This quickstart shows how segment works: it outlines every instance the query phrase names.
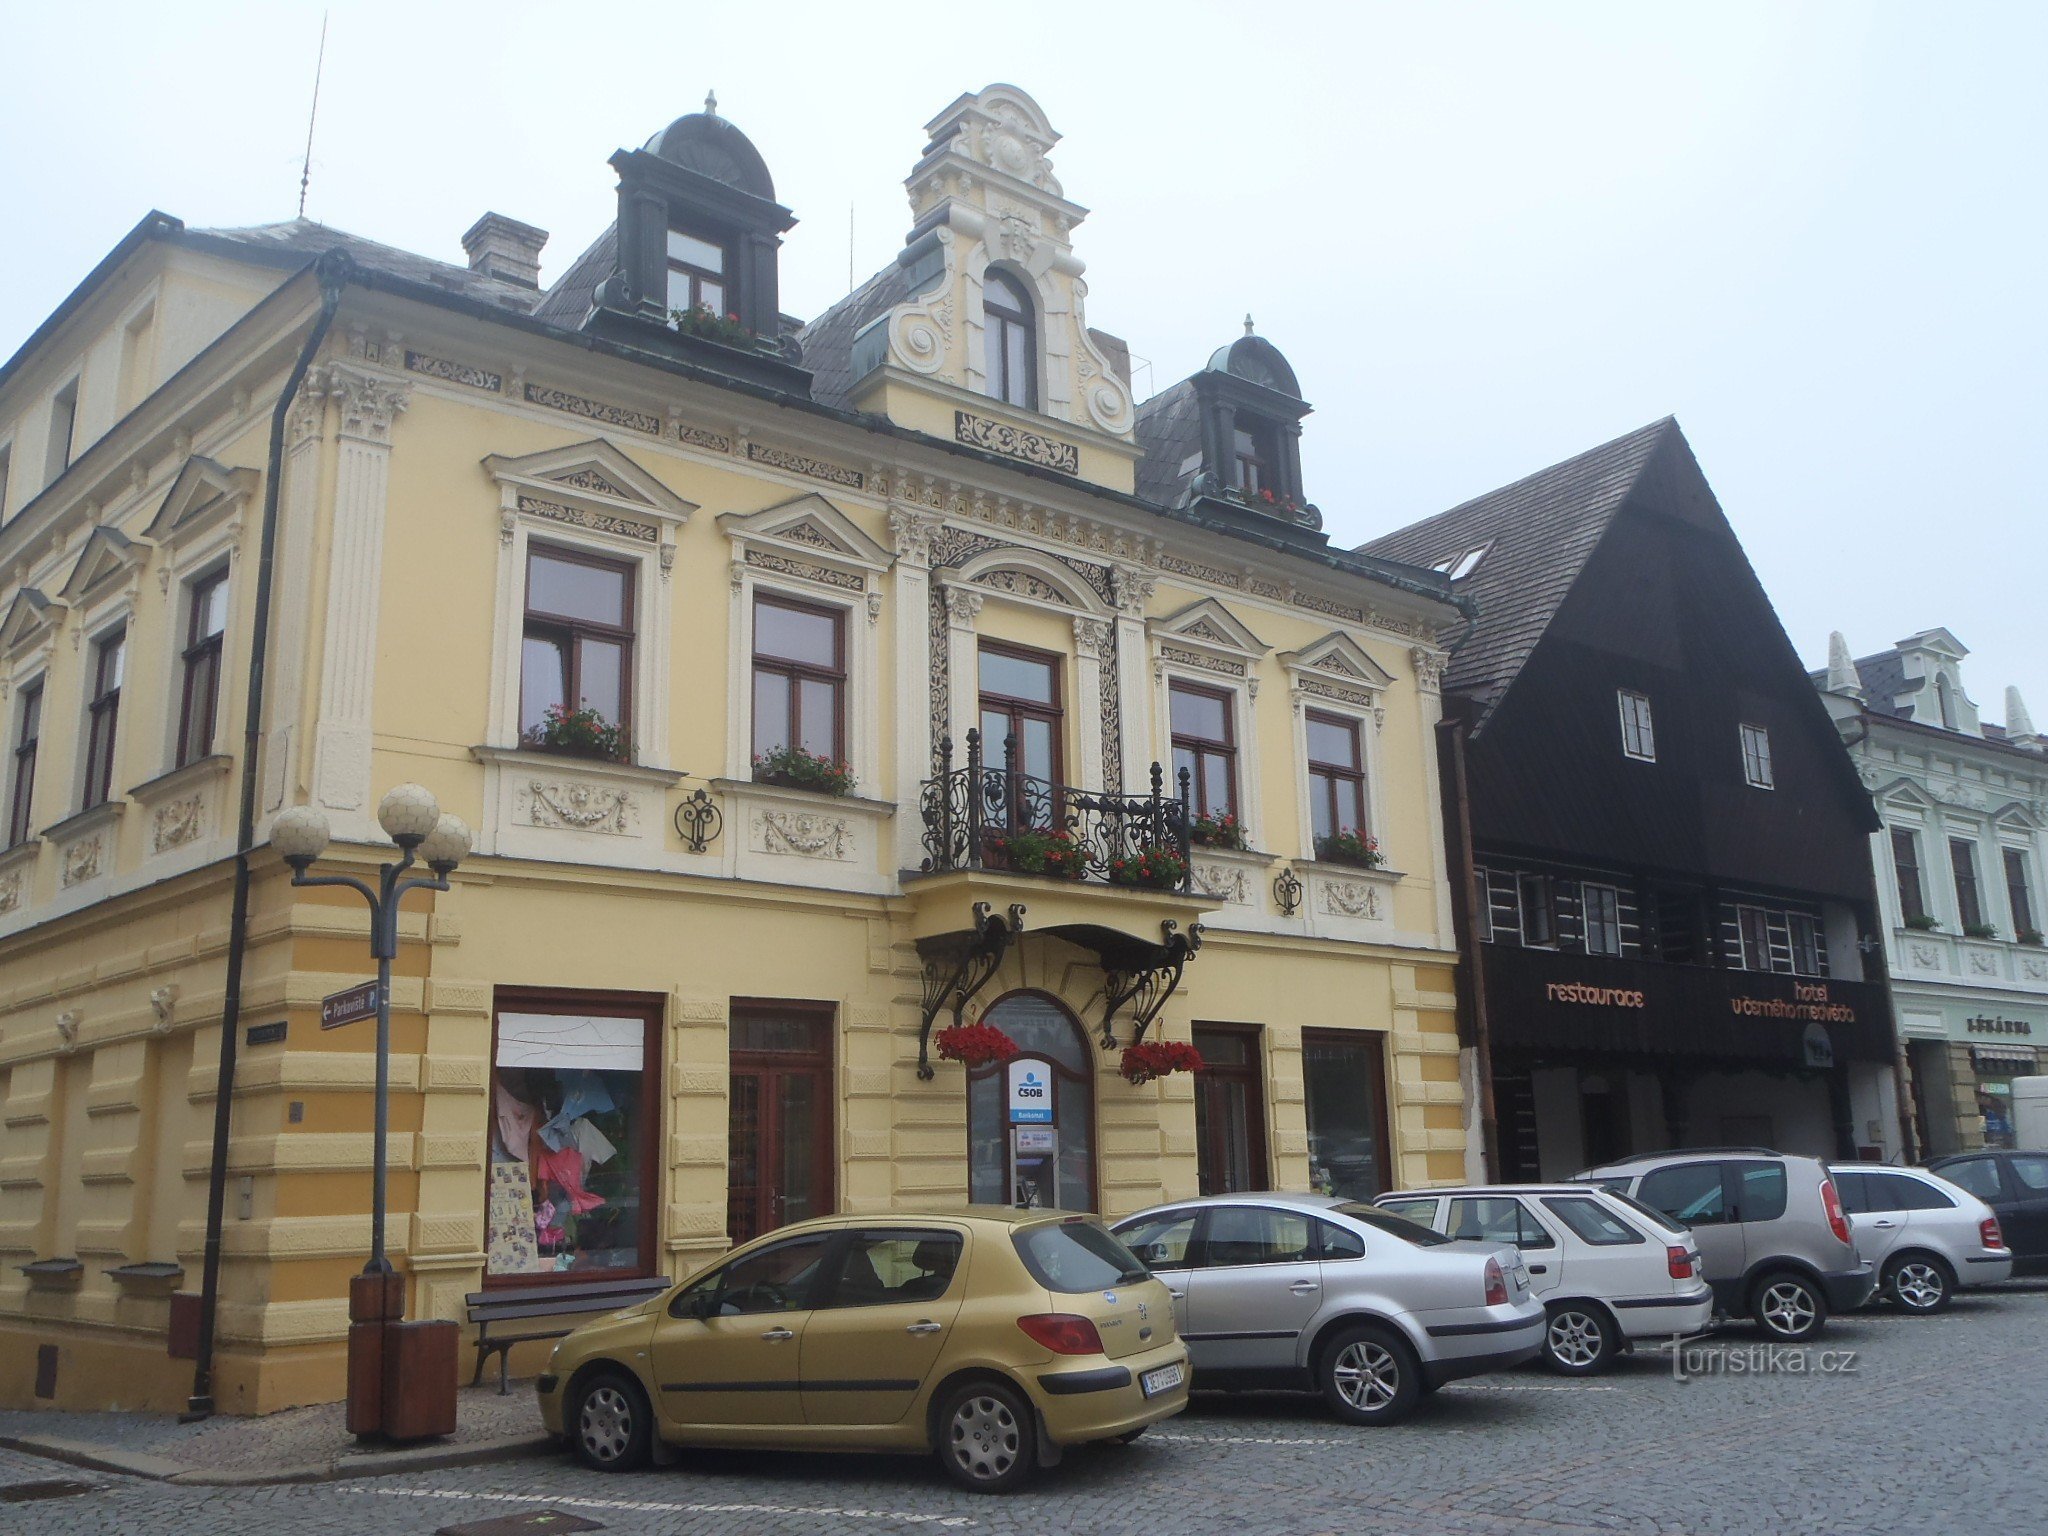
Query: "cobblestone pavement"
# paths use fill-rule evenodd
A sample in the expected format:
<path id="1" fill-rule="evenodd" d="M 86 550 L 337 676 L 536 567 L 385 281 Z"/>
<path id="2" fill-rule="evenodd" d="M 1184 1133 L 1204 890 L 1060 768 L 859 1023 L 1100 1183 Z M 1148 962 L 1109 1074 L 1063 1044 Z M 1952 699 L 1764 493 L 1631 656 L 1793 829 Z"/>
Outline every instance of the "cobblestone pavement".
<path id="1" fill-rule="evenodd" d="M 1805 1373 L 1675 1380 L 1670 1360 L 1640 1356 L 1593 1383 L 1519 1372 L 1451 1385 L 1401 1428 L 1357 1431 L 1324 1417 L 1313 1402 L 1279 1397 L 1204 1400 L 1129 1447 L 1078 1451 L 1024 1494 L 1006 1499 L 957 1494 L 928 1460 L 693 1452 L 679 1465 L 621 1478 L 586 1474 L 562 1456 L 342 1483 L 234 1489 L 179 1487 L 90 1473 L 0 1451 L 0 1528 L 44 1536 L 146 1530 L 154 1536 L 214 1536 L 215 1532 L 428 1533 L 446 1525 L 553 1507 L 621 1533 L 762 1536 L 799 1532 L 1139 1533 L 1313 1536 L 1360 1531 L 1498 1536 L 1502 1533 L 1910 1533 L 2028 1529 L 2036 1520 L 2048 1458 L 2048 1287 L 1964 1298 L 1944 1317 L 1913 1319 L 1877 1312 L 1839 1321 L 1805 1356 Z M 73 1478 L 86 1492 L 10 1504 L 11 1484 Z M 1820 1372 L 1820 1349 L 1856 1351 L 1851 1372 Z M 1756 1353 L 1755 1335 L 1732 1329 L 1717 1341 Z"/>

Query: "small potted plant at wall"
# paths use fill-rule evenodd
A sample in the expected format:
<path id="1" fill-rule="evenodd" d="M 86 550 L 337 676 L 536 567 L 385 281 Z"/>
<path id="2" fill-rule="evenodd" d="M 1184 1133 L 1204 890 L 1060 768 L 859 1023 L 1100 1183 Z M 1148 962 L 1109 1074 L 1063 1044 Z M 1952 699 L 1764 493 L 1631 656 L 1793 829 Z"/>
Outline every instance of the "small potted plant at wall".
<path id="1" fill-rule="evenodd" d="M 1997 927 L 1990 923 L 1980 921 L 1963 924 L 1963 932 L 1965 936 L 1974 939 L 1993 939 L 1997 937 Z"/>
<path id="2" fill-rule="evenodd" d="M 1140 1042 L 1126 1048 L 1121 1055 L 1118 1071 L 1131 1083 L 1139 1086 L 1178 1071 L 1197 1072 L 1205 1070 L 1205 1063 L 1198 1050 L 1190 1043 L 1159 1040 Z"/>
<path id="3" fill-rule="evenodd" d="M 561 702 L 548 707 L 541 721 L 523 733 L 520 744 L 531 749 L 615 761 L 624 760 L 626 745 L 621 728 L 590 707 L 572 709 Z"/>
<path id="4" fill-rule="evenodd" d="M 2041 947 L 2044 943 L 2044 935 L 2041 930 L 2033 928 L 2027 928 L 2020 931 L 2016 936 L 2016 942 L 2033 947 Z"/>
<path id="5" fill-rule="evenodd" d="M 1111 858 L 1106 872 L 1110 883 L 1124 886 L 1163 890 L 1179 889 L 1187 879 L 1188 865 L 1177 850 L 1165 844 L 1146 844 L 1129 854 Z"/>
<path id="6" fill-rule="evenodd" d="M 759 783 L 809 790 L 833 796 L 845 796 L 856 786 L 857 778 L 846 762 L 811 753 L 792 744 L 754 755 L 753 778 Z"/>
<path id="7" fill-rule="evenodd" d="M 1068 880 L 1079 880 L 1085 875 L 1085 857 L 1081 846 L 1070 830 L 1063 828 L 1021 828 L 1011 832 L 993 834 L 987 847 L 992 862 L 1013 872 L 1045 875 Z"/>
<path id="8" fill-rule="evenodd" d="M 1190 825 L 1190 841 L 1195 847 L 1244 851 L 1248 846 L 1248 839 L 1242 825 L 1233 813 L 1226 812 L 1215 816 L 1205 814 L 1197 815 Z"/>
<path id="9" fill-rule="evenodd" d="M 703 304 L 684 309 L 670 310 L 671 323 L 680 334 L 744 350 L 753 350 L 758 344 L 758 336 L 742 323 L 737 313 L 720 314 Z"/>
<path id="10" fill-rule="evenodd" d="M 1336 832 L 1317 838 L 1314 846 L 1316 860 L 1364 868 L 1380 868 L 1386 863 L 1375 836 L 1355 828 L 1341 828 Z"/>
<path id="11" fill-rule="evenodd" d="M 1020 1053 L 1019 1045 L 1000 1027 L 984 1022 L 971 1024 L 955 1023 L 940 1031 L 933 1039 L 940 1059 L 960 1062 L 970 1070 L 1008 1062 Z"/>
<path id="12" fill-rule="evenodd" d="M 1903 918 L 1903 927 L 1914 931 L 1931 932 L 1938 930 L 1941 926 L 1938 920 L 1930 913 L 1910 913 Z"/>

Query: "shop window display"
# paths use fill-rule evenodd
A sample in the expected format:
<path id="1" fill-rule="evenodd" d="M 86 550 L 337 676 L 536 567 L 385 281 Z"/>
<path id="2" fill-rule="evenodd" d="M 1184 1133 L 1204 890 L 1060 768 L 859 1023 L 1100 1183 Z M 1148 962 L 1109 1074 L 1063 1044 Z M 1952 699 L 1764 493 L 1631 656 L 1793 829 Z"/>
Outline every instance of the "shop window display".
<path id="1" fill-rule="evenodd" d="M 558 1273 L 645 1272 L 652 1256 L 643 1250 L 647 1168 L 643 1153 L 648 1024 L 644 1018 L 506 1011 L 499 1013 L 492 1086 L 491 1160 L 487 1210 L 488 1277 L 498 1278 Z"/>

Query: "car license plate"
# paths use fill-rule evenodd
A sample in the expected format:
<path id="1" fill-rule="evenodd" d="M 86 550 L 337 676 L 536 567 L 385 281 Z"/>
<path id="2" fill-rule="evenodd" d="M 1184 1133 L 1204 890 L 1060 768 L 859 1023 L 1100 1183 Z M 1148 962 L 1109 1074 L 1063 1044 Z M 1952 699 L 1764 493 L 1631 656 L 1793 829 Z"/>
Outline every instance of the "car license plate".
<path id="1" fill-rule="evenodd" d="M 1184 1379 L 1184 1365 L 1177 1363 L 1147 1372 L 1141 1378 L 1141 1385 L 1144 1397 L 1149 1398 L 1171 1390 L 1181 1385 Z"/>

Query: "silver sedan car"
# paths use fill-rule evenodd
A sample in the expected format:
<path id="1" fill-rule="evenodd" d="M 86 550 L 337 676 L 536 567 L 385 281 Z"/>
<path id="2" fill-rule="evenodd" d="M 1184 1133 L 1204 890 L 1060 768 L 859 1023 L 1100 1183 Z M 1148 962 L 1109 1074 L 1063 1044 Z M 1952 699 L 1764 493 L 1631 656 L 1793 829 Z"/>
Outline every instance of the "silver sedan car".
<path id="1" fill-rule="evenodd" d="M 1878 1267 L 1880 1295 L 1904 1312 L 1926 1314 L 1946 1309 L 1957 1290 L 2009 1280 L 2014 1261 L 1991 1206 L 1936 1174 L 1916 1168 L 1850 1163 L 1829 1166 L 1861 1255 Z"/>
<path id="2" fill-rule="evenodd" d="M 1454 1379 L 1521 1364 L 1537 1355 L 1545 1338 L 1545 1308 L 1532 1294 L 1525 1262 L 1512 1244 L 1454 1241 L 1404 1217 L 1340 1197 L 1276 1193 L 1208 1197 L 1154 1207 L 1118 1222 L 1112 1230 L 1170 1289 L 1197 1390 L 1319 1390 L 1336 1416 L 1360 1424 L 1386 1424 L 1407 1416 L 1423 1394 Z"/>

